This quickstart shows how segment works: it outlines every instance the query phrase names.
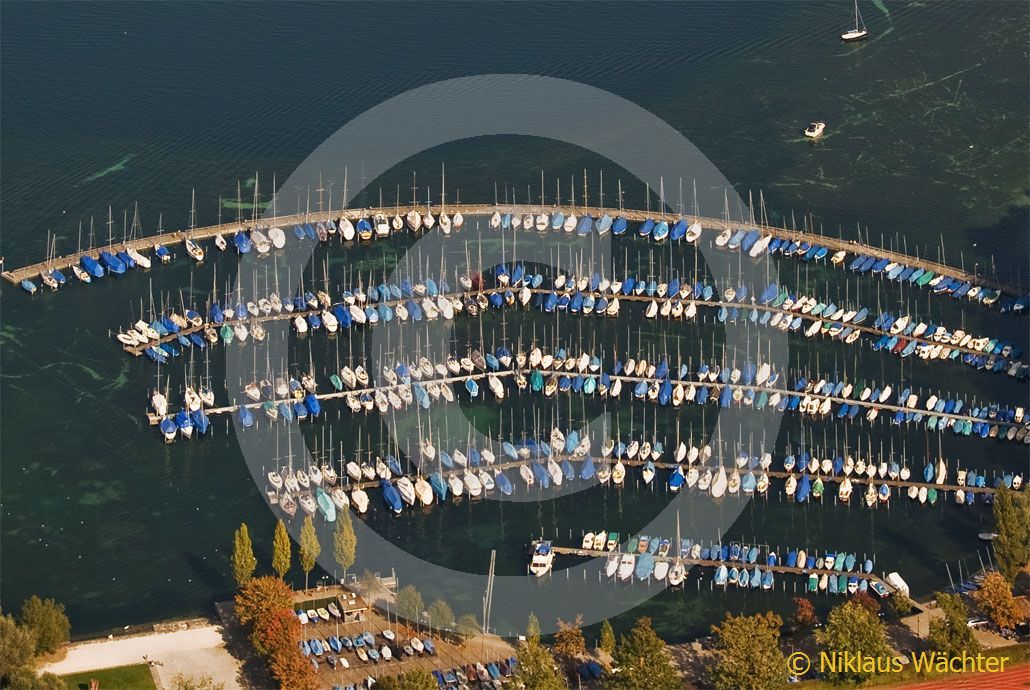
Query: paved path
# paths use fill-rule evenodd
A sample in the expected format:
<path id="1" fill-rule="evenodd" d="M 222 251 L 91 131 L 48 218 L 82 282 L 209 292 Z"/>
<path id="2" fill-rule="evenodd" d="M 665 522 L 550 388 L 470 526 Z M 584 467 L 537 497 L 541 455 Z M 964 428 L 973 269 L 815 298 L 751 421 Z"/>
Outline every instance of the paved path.
<path id="1" fill-rule="evenodd" d="M 162 686 L 167 688 L 172 686 L 172 679 L 178 672 L 190 676 L 208 675 L 218 682 L 224 683 L 226 690 L 234 690 L 241 687 L 237 680 L 239 664 L 225 649 L 220 626 L 207 626 L 190 629 L 98 640 L 74 644 L 70 646 L 66 655 L 62 660 L 44 666 L 41 670 L 60 675 L 133 664 L 144 663 L 144 656 L 155 663 L 154 669 Z"/>

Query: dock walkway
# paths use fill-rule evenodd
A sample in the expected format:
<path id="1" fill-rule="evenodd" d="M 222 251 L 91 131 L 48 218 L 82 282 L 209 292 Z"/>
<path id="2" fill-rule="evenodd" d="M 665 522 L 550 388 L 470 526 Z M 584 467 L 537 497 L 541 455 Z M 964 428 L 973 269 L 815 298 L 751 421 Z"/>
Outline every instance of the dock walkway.
<path id="1" fill-rule="evenodd" d="M 799 316 L 806 326 L 818 321 L 826 325 L 833 323 L 826 319 L 798 311 L 750 302 L 740 302 L 686 298 L 675 296 L 662 298 L 631 294 L 617 296 L 620 302 L 647 304 L 653 302 L 660 304 L 669 300 L 681 302 L 685 305 L 694 302 L 698 307 L 752 310 L 789 315 L 792 319 Z M 187 336 L 196 333 L 202 333 L 211 328 L 217 329 L 224 325 L 262 323 L 291 320 L 324 310 L 317 310 L 286 312 L 257 316 L 247 315 L 241 318 L 227 319 L 221 325 L 206 321 L 199 326 L 191 326 L 149 342 L 144 345 L 123 345 L 124 351 L 134 356 L 141 356 L 150 347 L 176 342 L 180 335 Z M 946 344 L 919 336 L 897 334 L 898 339 L 932 347 L 936 345 L 964 354 L 979 355 L 986 354 L 979 350 L 955 344 Z M 851 323 L 841 324 L 846 327 L 874 337 L 895 335 L 886 329 Z M 441 294 L 443 298 L 459 298 L 479 294 L 488 295 L 502 293 L 508 288 L 498 287 L 476 291 Z M 406 298 L 382 301 L 391 308 L 411 301 Z M 551 290 L 539 288 L 528 290 L 533 295 L 551 294 Z M 656 319 L 670 320 L 669 317 L 656 317 Z M 821 330 L 818 335 L 825 336 L 826 332 Z M 687 320 L 682 317 L 676 320 Z"/>
<path id="2" fill-rule="evenodd" d="M 919 257 L 830 236 L 772 226 L 700 216 L 687 216 L 691 220 L 698 220 L 706 231 L 720 232 L 726 229 L 755 228 L 764 234 L 822 245 L 832 252 L 844 250 L 853 254 L 863 254 L 950 276 L 1011 295 L 1020 295 L 1018 287 L 990 277 Z M 16 285 L 24 279 L 34 279 L 45 269 L 59 269 L 63 271 L 78 263 L 83 256 L 96 256 L 101 250 L 116 251 L 130 248 L 140 251 L 149 250 L 157 244 L 169 246 L 183 243 L 188 238 L 199 241 L 213 238 L 218 235 L 228 236 L 243 228 L 239 222 L 228 222 L 131 239 L 56 257 L 51 260 L 1 272 L 2 277 Z M 298 224 L 343 217 L 355 221 L 381 212 L 391 217 L 399 212 L 403 216 L 409 208 L 385 207 L 287 215 L 259 220 L 262 227 L 287 227 Z M 444 208 L 436 207 L 435 212 L 461 213 L 467 217 L 490 215 L 496 211 L 521 214 L 551 213 L 555 206 L 526 205 L 506 206 L 480 204 L 476 205 L 448 205 Z M 630 221 L 641 222 L 649 218 L 668 221 L 678 219 L 679 215 L 637 210 L 619 210 L 595 207 L 574 207 L 577 214 L 587 213 L 596 218 L 606 213 L 620 215 Z"/>
<path id="3" fill-rule="evenodd" d="M 969 415 L 941 412 L 933 412 L 887 403 L 806 392 L 777 387 L 714 382 L 703 384 L 693 381 L 676 381 L 685 385 L 706 386 L 713 391 L 708 400 L 718 402 L 719 392 L 725 388 L 743 393 L 749 390 L 757 392 L 763 391 L 771 395 L 778 393 L 782 396 L 796 396 L 812 399 L 821 403 L 828 400 L 832 404 L 843 404 L 856 405 L 865 410 L 872 409 L 894 413 L 918 411 L 942 419 L 974 423 L 984 421 Z M 418 383 L 425 386 L 431 383 L 442 384 L 463 383 L 468 380 L 478 381 L 492 376 L 500 380 L 529 372 L 529 367 L 524 371 L 509 368 L 496 371 L 472 373 L 437 378 L 423 379 L 417 382 L 350 389 L 315 395 L 319 401 L 342 399 L 351 396 L 373 395 L 377 392 L 395 390 Z M 265 401 L 257 401 L 205 409 L 209 416 L 234 413 L 242 406 L 258 412 Z M 656 383 L 659 379 L 636 376 L 611 375 L 612 382 L 619 381 L 623 384 Z M 1026 422 L 1021 423 L 998 420 L 989 420 L 1000 429 L 1023 426 Z M 150 425 L 158 425 L 162 418 L 149 411 L 147 417 Z M 293 403 L 295 399 L 276 399 L 272 401 L 277 406 L 280 402 Z M 684 404 L 696 404 L 685 400 Z"/>
<path id="4" fill-rule="evenodd" d="M 852 484 L 863 486 L 870 484 L 883 485 L 905 490 L 912 486 L 918 488 L 933 488 L 940 492 L 953 492 L 961 489 L 967 492 L 992 495 L 998 491 L 993 487 L 976 487 L 899 480 L 877 477 L 871 478 L 853 473 L 850 477 Z M 507 471 L 531 464 L 535 459 L 497 462 L 491 465 L 482 464 L 478 467 L 469 467 L 470 471 L 479 469 Z M 338 472 L 338 476 L 348 479 L 340 485 L 347 489 L 374 489 L 380 487 L 380 479 L 353 481 L 344 473 Z M 604 462 L 613 465 L 620 460 L 625 467 L 639 468 L 645 465 L 646 461 L 638 459 L 617 459 L 613 457 L 603 458 L 591 456 L 597 462 Z M 445 480 L 453 476 L 461 479 L 467 468 L 444 469 L 438 465 L 435 469 L 429 467 L 426 472 L 438 471 Z M 770 469 L 763 472 L 771 478 L 786 480 L 789 476 L 800 477 L 802 472 L 790 472 Z M 655 469 L 671 470 L 687 468 L 687 463 L 663 462 L 653 462 Z M 568 454 L 557 454 L 552 456 L 557 463 L 567 460 L 573 463 L 582 463 L 587 458 Z M 818 473 L 825 483 L 839 484 L 844 480 L 845 475 L 826 474 Z M 764 470 L 742 468 L 741 473 L 751 471 L 760 475 Z M 698 465 L 699 469 L 710 468 L 714 469 L 718 466 Z M 407 474 L 408 479 L 414 481 L 418 475 Z M 396 482 L 400 477 L 393 476 L 390 481 Z M 684 486 L 683 491 L 689 491 L 688 487 Z M 301 490 L 301 494 L 311 492 Z M 861 498 L 856 494 L 856 500 Z"/>
<path id="5" fill-rule="evenodd" d="M 716 569 L 724 565 L 728 567 L 743 565 L 748 568 L 757 567 L 764 571 L 768 570 L 778 574 L 788 574 L 804 576 L 817 575 L 837 576 L 841 575 L 854 576 L 874 582 L 880 582 L 891 594 L 897 590 L 885 580 L 874 573 L 842 571 L 832 569 L 806 568 L 791 567 L 786 565 L 746 564 L 739 561 L 718 561 L 669 556 L 662 557 L 653 554 L 655 562 L 665 561 L 671 563 L 678 561 L 689 567 L 699 566 Z M 551 549 L 555 554 L 591 558 L 606 558 L 610 555 L 620 553 L 617 551 L 597 550 L 572 547 L 556 546 L 552 544 Z"/>

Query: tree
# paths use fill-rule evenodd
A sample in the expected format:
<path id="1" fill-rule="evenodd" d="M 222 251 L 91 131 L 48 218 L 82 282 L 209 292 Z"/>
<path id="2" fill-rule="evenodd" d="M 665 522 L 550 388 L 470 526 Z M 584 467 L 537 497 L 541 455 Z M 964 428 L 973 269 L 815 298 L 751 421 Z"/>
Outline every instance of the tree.
<path id="1" fill-rule="evenodd" d="M 17 670 L 29 664 L 33 657 L 36 647 L 36 640 L 33 631 L 17 624 L 14 618 L 9 615 L 0 615 L 0 685 Z"/>
<path id="2" fill-rule="evenodd" d="M 302 634 L 300 621 L 291 609 L 283 608 L 256 620 L 251 635 L 252 644 L 258 653 L 266 656 L 278 649 L 294 646 Z"/>
<path id="3" fill-rule="evenodd" d="M 293 591 L 281 580 L 272 576 L 264 576 L 250 579 L 241 587 L 235 598 L 235 613 L 240 622 L 245 625 L 253 623 L 282 609 L 292 609 L 293 601 Z"/>
<path id="4" fill-rule="evenodd" d="M 641 617 L 627 634 L 621 637 L 613 655 L 614 665 L 620 669 L 618 673 L 610 674 L 607 679 L 606 687 L 621 690 L 634 690 L 640 688 L 648 688 L 652 690 L 675 690 L 682 687 L 682 680 L 666 650 L 665 642 L 656 634 L 651 625 L 651 618 Z"/>
<path id="5" fill-rule="evenodd" d="M 305 589 L 308 589 L 308 578 L 309 574 L 314 567 L 321 550 L 311 516 L 305 517 L 302 527 L 300 537 L 300 546 L 299 551 L 301 567 L 305 575 Z"/>
<path id="6" fill-rule="evenodd" d="M 377 690 L 438 690 L 438 684 L 431 674 L 427 670 L 417 668 L 408 672 L 395 676 L 389 676 L 383 677 L 377 680 L 376 685 Z"/>
<path id="7" fill-rule="evenodd" d="M 15 688 L 19 690 L 66 690 L 67 686 L 61 678 L 52 673 L 44 673 L 37 675 L 35 671 L 31 665 L 25 665 L 13 671 L 8 677 L 6 687 Z"/>
<path id="8" fill-rule="evenodd" d="M 600 630 L 600 640 L 599 645 L 600 649 L 608 653 L 609 655 L 613 653 L 616 645 L 616 641 L 613 629 L 609 621 L 607 619 L 602 622 Z"/>
<path id="9" fill-rule="evenodd" d="M 420 619 L 421 613 L 425 608 L 421 593 L 413 585 L 408 585 L 399 590 L 395 598 L 395 604 L 398 615 L 412 622 L 417 623 Z"/>
<path id="10" fill-rule="evenodd" d="M 773 612 L 751 616 L 732 616 L 727 613 L 721 625 L 713 625 L 711 629 L 715 637 L 716 662 L 711 672 L 711 684 L 719 690 L 757 690 L 785 685 L 787 678 L 786 662 L 779 646 L 780 629 L 783 621 Z M 796 598 L 797 612 L 803 612 L 807 603 L 807 615 L 814 619 L 814 612 L 808 599 Z"/>
<path id="11" fill-rule="evenodd" d="M 291 540 L 283 522 L 280 518 L 277 523 L 275 528 L 273 540 L 272 566 L 274 570 L 282 580 L 290 569 L 291 559 Z"/>
<path id="12" fill-rule="evenodd" d="M 290 647 L 276 650 L 269 658 L 268 665 L 270 673 L 283 690 L 319 690 L 322 684 L 311 664 L 302 654 L 296 645 L 291 645 Z"/>
<path id="13" fill-rule="evenodd" d="M 813 628 L 818 622 L 814 607 L 809 599 L 802 597 L 795 597 L 793 601 L 795 608 L 793 620 L 795 625 L 800 629 Z"/>
<path id="14" fill-rule="evenodd" d="M 582 629 L 582 616 L 578 614 L 571 623 L 558 619 L 558 630 L 555 634 L 552 647 L 555 655 L 567 663 L 572 664 L 577 657 L 586 653 L 586 647 Z"/>
<path id="15" fill-rule="evenodd" d="M 455 616 L 453 611 L 449 604 L 442 599 L 437 599 L 428 607 L 427 612 L 431 624 L 434 628 L 452 630 L 455 626 Z"/>
<path id="16" fill-rule="evenodd" d="M 363 572 L 359 579 L 359 589 L 363 590 L 366 601 L 371 603 L 375 601 L 376 596 L 380 589 L 384 589 L 380 585 L 377 575 L 366 568 Z"/>
<path id="17" fill-rule="evenodd" d="M 531 612 L 528 617 L 527 623 L 526 636 L 527 640 L 530 641 L 540 643 L 540 629 L 539 622 L 535 614 Z"/>
<path id="18" fill-rule="evenodd" d="M 1013 597 L 1010 586 L 1001 573 L 993 572 L 986 576 L 980 589 L 973 593 L 973 598 L 982 611 L 997 625 L 1002 628 L 1013 629 L 1030 615 L 1024 602 Z"/>
<path id="19" fill-rule="evenodd" d="M 527 640 L 521 644 L 517 652 L 517 663 L 513 681 L 513 687 L 529 690 L 565 690 L 568 686 L 564 675 L 560 671 L 550 651 L 540 643 L 539 625 L 535 616 L 531 612 L 527 628 Z"/>
<path id="20" fill-rule="evenodd" d="M 980 651 L 980 646 L 967 623 L 968 617 L 968 610 L 960 595 L 956 594 L 948 594 L 937 592 L 935 596 L 938 606 L 944 614 L 943 618 L 936 618 L 930 621 L 928 640 L 931 648 L 948 656 L 961 656 L 964 652 L 972 654 Z"/>
<path id="21" fill-rule="evenodd" d="M 172 686 L 171 690 L 225 690 L 225 684 L 220 682 L 215 682 L 209 675 L 191 676 L 187 676 L 183 673 L 179 673 L 171 679 Z"/>
<path id="22" fill-rule="evenodd" d="M 848 601 L 830 610 L 824 630 L 816 631 L 816 640 L 826 653 L 838 655 L 841 659 L 845 654 L 855 657 L 860 653 L 863 657 L 874 658 L 882 658 L 890 656 L 891 652 L 888 646 L 884 627 L 879 618 L 855 601 Z M 841 665 L 834 669 L 824 669 L 824 673 L 830 682 L 836 684 L 861 682 L 875 674 L 872 670 L 860 666 L 856 668 Z"/>
<path id="23" fill-rule="evenodd" d="M 895 592 L 889 600 L 889 604 L 894 614 L 899 618 L 906 616 L 915 608 L 913 601 L 907 596 L 900 592 Z"/>
<path id="24" fill-rule="evenodd" d="M 242 523 L 234 535 L 234 547 L 232 557 L 232 568 L 234 578 L 238 587 L 241 586 L 253 576 L 257 563 L 253 552 L 253 548 L 246 523 Z"/>
<path id="25" fill-rule="evenodd" d="M 71 626 L 63 605 L 50 598 L 43 599 L 33 594 L 23 602 L 20 615 L 20 624 L 33 632 L 35 639 L 35 654 L 41 654 L 50 653 L 69 640 Z"/>
<path id="26" fill-rule="evenodd" d="M 999 569 L 1007 581 L 1012 584 L 1020 570 L 1030 562 L 1030 540 L 1026 539 L 1030 531 L 1030 499 L 1025 492 L 1011 492 L 1002 485 L 995 496 L 993 504 L 993 512 L 997 536 L 993 542 Z"/>
<path id="27" fill-rule="evenodd" d="M 467 613 L 459 617 L 455 625 L 456 631 L 465 639 L 474 637 L 480 633 L 482 629 L 480 624 L 475 614 Z"/>
<path id="28" fill-rule="evenodd" d="M 356 559 L 356 550 L 357 542 L 349 510 L 344 510 L 337 513 L 336 528 L 334 535 L 334 560 L 340 565 L 345 578 L 348 569 L 353 565 Z"/>
<path id="29" fill-rule="evenodd" d="M 880 611 L 880 604 L 878 600 L 871 596 L 868 592 L 859 591 L 852 595 L 851 599 L 860 605 L 872 614 L 877 615 Z"/>

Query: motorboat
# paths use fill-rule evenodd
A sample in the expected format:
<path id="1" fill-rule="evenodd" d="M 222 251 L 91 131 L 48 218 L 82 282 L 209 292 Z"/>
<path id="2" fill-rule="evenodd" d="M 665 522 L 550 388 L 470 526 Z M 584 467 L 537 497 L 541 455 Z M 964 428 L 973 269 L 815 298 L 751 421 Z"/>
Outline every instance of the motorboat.
<path id="1" fill-rule="evenodd" d="M 804 133 L 805 136 L 811 138 L 816 138 L 822 135 L 826 126 L 825 122 L 817 121 L 819 122 L 812 122 L 805 128 Z"/>
<path id="2" fill-rule="evenodd" d="M 537 577 L 541 577 L 551 571 L 553 563 L 554 554 L 552 550 L 550 541 L 540 541 L 535 543 L 532 557 L 529 568 L 531 573 Z"/>

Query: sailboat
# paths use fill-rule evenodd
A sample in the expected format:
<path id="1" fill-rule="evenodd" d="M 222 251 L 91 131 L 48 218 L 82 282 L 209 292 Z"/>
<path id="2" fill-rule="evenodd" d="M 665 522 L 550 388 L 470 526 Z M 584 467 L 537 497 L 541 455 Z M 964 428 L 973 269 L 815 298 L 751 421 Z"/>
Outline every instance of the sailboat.
<path id="1" fill-rule="evenodd" d="M 854 27 L 849 29 L 841 34 L 841 40 L 845 42 L 854 42 L 864 40 L 868 37 L 868 32 L 865 26 L 859 11 L 857 0 L 854 1 Z"/>

